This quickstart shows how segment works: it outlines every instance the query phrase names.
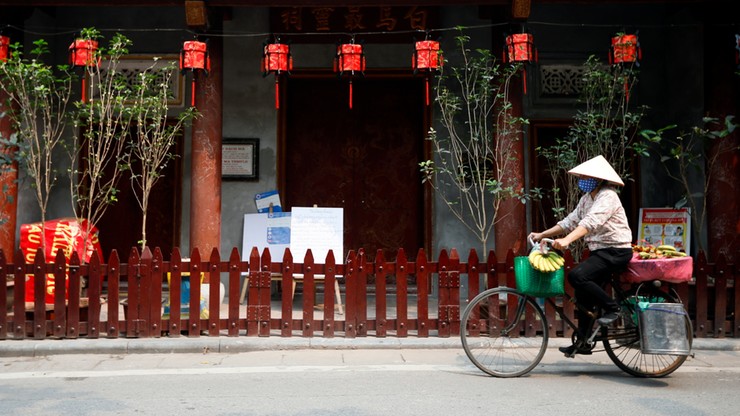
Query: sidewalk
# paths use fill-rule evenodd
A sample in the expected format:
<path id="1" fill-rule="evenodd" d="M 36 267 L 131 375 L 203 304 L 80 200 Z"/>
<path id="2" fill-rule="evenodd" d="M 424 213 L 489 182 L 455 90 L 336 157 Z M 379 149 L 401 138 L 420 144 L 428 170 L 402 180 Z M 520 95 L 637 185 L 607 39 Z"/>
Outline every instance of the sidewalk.
<path id="1" fill-rule="evenodd" d="M 459 337 L 441 338 L 397 338 L 393 337 L 385 338 L 368 337 L 358 338 L 311 338 L 293 337 L 289 338 L 275 337 L 204 337 L 195 338 L 135 338 L 56 340 L 8 340 L 0 341 L 0 357 L 25 357 L 70 354 L 127 354 L 198 353 L 208 352 L 229 353 L 280 350 L 312 350 L 407 349 L 462 349 Z M 740 351 L 740 339 L 728 338 L 723 339 L 701 338 L 693 341 L 693 350 L 720 351 Z M 569 340 L 564 338 L 553 338 L 548 341 L 548 349 L 571 344 Z"/>

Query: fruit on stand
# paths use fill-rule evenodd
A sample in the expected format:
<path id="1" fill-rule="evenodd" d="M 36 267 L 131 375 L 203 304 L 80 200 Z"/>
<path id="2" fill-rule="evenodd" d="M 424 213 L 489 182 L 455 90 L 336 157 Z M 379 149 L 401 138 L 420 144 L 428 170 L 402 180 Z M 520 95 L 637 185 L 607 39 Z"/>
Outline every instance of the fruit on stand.
<path id="1" fill-rule="evenodd" d="M 564 264 L 564 258 L 552 250 L 544 253 L 538 249 L 533 249 L 528 257 L 531 265 L 535 270 L 542 272 L 553 272 L 559 270 Z"/>
<path id="2" fill-rule="evenodd" d="M 679 257 L 685 257 L 686 253 L 677 250 L 673 245 L 662 244 L 656 247 L 649 245 L 633 245 L 633 251 L 638 253 L 640 259 L 644 260 Z"/>

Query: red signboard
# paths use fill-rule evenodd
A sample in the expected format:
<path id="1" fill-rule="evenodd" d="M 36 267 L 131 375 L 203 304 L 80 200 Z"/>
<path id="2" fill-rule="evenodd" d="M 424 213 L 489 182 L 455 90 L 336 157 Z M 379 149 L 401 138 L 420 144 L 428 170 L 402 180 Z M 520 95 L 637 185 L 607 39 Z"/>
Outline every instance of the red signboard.
<path id="1" fill-rule="evenodd" d="M 33 263 L 39 250 L 42 246 L 42 241 L 46 242 L 44 255 L 47 263 L 52 262 L 60 248 L 69 262 L 73 253 L 77 253 L 81 261 L 88 262 L 92 256 L 93 252 L 97 252 L 102 260 L 103 254 L 98 238 L 98 230 L 94 227 L 86 228 L 86 220 L 76 220 L 72 218 L 45 221 L 42 228 L 42 223 L 23 224 L 20 228 L 20 244 L 26 263 Z M 53 275 L 47 275 L 46 284 L 45 303 L 54 304 L 55 283 Z M 25 302 L 34 302 L 34 281 L 32 275 L 27 275 L 26 279 Z M 84 236 L 87 230 L 89 235 Z"/>

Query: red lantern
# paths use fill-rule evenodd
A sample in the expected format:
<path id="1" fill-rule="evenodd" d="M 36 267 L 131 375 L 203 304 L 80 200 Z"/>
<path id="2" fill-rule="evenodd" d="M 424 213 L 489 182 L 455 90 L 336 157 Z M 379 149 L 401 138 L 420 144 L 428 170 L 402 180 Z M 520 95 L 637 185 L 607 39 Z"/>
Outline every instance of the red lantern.
<path id="1" fill-rule="evenodd" d="M 289 73 L 293 67 L 293 63 L 292 56 L 290 52 L 290 46 L 286 44 L 281 44 L 278 39 L 275 43 L 265 45 L 263 50 L 262 65 L 263 76 L 267 76 L 271 72 L 275 74 L 275 108 L 279 110 L 279 77 L 284 72 Z"/>
<path id="2" fill-rule="evenodd" d="M 612 37 L 611 42 L 611 50 L 609 56 L 609 60 L 611 65 L 626 64 L 634 64 L 635 66 L 639 66 L 639 62 L 642 58 L 641 53 L 641 49 L 639 43 L 637 34 L 623 34 Z M 625 79 L 624 89 L 625 91 L 625 96 L 629 101 L 629 89 L 630 89 L 628 81 Z"/>
<path id="3" fill-rule="evenodd" d="M 87 67 L 96 65 L 100 62 L 96 54 L 98 47 L 98 41 L 87 39 L 76 39 L 69 47 L 69 59 L 70 65 L 74 67 L 83 66 Z"/>
<path id="4" fill-rule="evenodd" d="M 349 77 L 349 108 L 352 109 L 353 101 L 352 78 L 356 72 L 362 73 L 365 69 L 365 58 L 362 45 L 351 43 L 347 44 L 338 45 L 337 54 L 334 61 L 334 71 L 337 72 L 340 77 L 347 73 Z"/>
<path id="5" fill-rule="evenodd" d="M 196 41 L 185 41 L 180 56 L 180 68 L 183 72 L 188 69 L 192 71 L 201 70 L 205 71 L 206 75 L 210 70 L 210 58 L 208 54 L 206 42 L 202 42 L 196 40 Z M 195 77 L 193 74 L 192 81 L 191 102 L 191 106 L 195 107 L 195 97 L 196 93 L 195 82 Z"/>
<path id="6" fill-rule="evenodd" d="M 639 66 L 639 59 L 641 59 L 641 51 L 638 40 L 638 36 L 635 34 L 630 35 L 625 34 L 612 37 L 611 42 L 611 52 L 609 58 L 611 64 L 635 64 Z"/>
<path id="7" fill-rule="evenodd" d="M 443 58 L 440 49 L 440 45 L 438 41 L 425 40 L 423 41 L 416 42 L 414 54 L 412 58 L 412 67 L 415 73 L 419 71 L 425 72 L 425 86 L 426 92 L 425 94 L 426 102 L 427 107 L 430 103 L 429 94 L 429 79 L 432 73 L 438 72 L 443 65 Z"/>
<path id="8" fill-rule="evenodd" d="M 75 39 L 69 47 L 69 62 L 72 67 L 88 67 L 97 66 L 101 59 L 97 56 L 98 42 L 94 40 L 79 38 L 81 39 Z M 82 101 L 86 102 L 86 77 L 82 76 Z"/>
<path id="9" fill-rule="evenodd" d="M 509 35 L 505 39 L 506 50 L 504 54 L 504 62 L 520 63 L 524 64 L 537 62 L 537 52 L 533 42 L 533 35 L 528 33 L 522 33 Z M 523 82 L 524 94 L 527 94 L 526 85 L 526 68 L 523 66 Z"/>
<path id="10" fill-rule="evenodd" d="M 530 63 L 536 61 L 536 51 L 533 45 L 533 35 L 528 33 L 523 33 L 519 34 L 513 34 L 506 37 L 507 57 L 509 62 L 522 63 Z"/>
<path id="11" fill-rule="evenodd" d="M 0 62 L 6 62 L 9 56 L 9 52 L 10 38 L 5 36 L 0 35 Z"/>

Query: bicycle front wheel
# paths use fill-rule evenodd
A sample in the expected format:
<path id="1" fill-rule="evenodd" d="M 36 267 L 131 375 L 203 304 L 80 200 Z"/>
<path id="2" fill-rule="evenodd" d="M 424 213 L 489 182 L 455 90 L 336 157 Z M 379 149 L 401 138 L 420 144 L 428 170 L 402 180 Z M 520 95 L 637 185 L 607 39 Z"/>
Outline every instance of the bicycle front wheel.
<path id="1" fill-rule="evenodd" d="M 472 300 L 463 313 L 461 337 L 463 348 L 470 360 L 481 370 L 490 375 L 498 377 L 518 377 L 531 371 L 541 360 L 546 350 L 548 339 L 546 319 L 541 309 L 534 299 L 509 288 L 494 288 L 482 292 Z"/>
<path id="2" fill-rule="evenodd" d="M 645 284 L 639 290 L 639 294 L 635 291 L 628 293 L 625 299 L 621 301 L 622 310 L 619 318 L 615 323 L 608 327 L 606 337 L 603 342 L 606 351 L 611 360 L 621 369 L 627 373 L 637 377 L 656 378 L 667 376 L 679 368 L 687 360 L 687 355 L 651 354 L 643 354 L 641 348 L 639 326 L 637 315 L 637 302 L 644 301 L 658 303 L 679 303 L 678 297 L 673 294 L 653 286 Z M 689 317 L 685 316 L 686 331 L 690 347 L 693 340 L 693 329 Z"/>

